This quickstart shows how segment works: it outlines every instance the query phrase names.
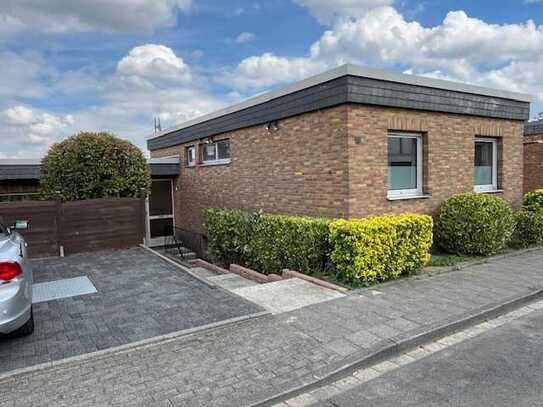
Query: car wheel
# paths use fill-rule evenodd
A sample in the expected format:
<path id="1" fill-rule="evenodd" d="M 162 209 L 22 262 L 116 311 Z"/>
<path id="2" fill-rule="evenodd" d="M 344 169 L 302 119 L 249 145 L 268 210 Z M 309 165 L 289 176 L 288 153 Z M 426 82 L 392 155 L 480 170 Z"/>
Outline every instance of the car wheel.
<path id="1" fill-rule="evenodd" d="M 29 320 L 22 326 L 15 331 L 10 334 L 10 336 L 15 337 L 21 337 L 31 335 L 34 331 L 34 324 L 33 311 L 31 307 L 31 315 Z"/>

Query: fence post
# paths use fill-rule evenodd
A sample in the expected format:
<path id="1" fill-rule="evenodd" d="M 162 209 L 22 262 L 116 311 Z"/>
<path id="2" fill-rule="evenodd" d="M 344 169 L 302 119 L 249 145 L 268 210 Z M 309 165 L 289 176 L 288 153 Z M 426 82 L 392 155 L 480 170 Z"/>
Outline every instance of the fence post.
<path id="1" fill-rule="evenodd" d="M 63 205 L 61 200 L 57 198 L 56 201 L 56 236 L 59 256 L 64 258 L 65 252 L 64 254 L 63 233 L 63 221 L 62 223 L 63 215 Z"/>

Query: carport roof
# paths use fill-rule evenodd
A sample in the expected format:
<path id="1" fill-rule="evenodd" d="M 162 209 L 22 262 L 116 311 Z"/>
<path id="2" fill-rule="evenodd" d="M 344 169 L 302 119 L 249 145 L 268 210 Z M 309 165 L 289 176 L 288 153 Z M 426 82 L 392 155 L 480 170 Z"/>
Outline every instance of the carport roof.
<path id="1" fill-rule="evenodd" d="M 0 162 L 0 181 L 5 180 L 39 180 L 41 172 L 41 160 L 37 159 L 2 159 Z M 178 157 L 169 157 L 167 158 L 153 158 L 148 160 L 148 162 L 152 176 L 175 176 L 180 174 L 180 161 Z"/>
<path id="2" fill-rule="evenodd" d="M 528 122 L 525 126 L 525 131 L 524 133 L 526 136 L 531 135 L 539 134 L 543 134 L 543 118 L 541 118 L 541 119 L 533 121 Z"/>

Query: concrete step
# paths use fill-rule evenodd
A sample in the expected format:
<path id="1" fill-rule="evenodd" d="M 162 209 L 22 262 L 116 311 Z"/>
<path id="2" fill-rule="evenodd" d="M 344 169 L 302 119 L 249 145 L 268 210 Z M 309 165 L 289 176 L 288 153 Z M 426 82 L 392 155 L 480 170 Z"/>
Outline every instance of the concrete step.
<path id="1" fill-rule="evenodd" d="M 222 275 L 216 275 L 212 277 L 207 277 L 208 280 L 223 288 L 231 291 L 234 290 L 247 287 L 251 287 L 259 284 L 255 282 L 241 277 L 235 274 L 226 274 Z"/>
<path id="2" fill-rule="evenodd" d="M 213 272 L 202 267 L 194 267 L 190 269 L 191 271 L 192 272 L 202 278 L 205 278 L 207 279 L 218 276 L 217 275 L 217 274 Z"/>

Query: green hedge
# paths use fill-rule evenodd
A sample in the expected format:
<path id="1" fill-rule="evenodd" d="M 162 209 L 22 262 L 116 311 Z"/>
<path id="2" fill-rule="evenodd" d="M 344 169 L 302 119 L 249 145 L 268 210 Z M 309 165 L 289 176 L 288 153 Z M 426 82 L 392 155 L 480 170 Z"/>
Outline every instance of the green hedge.
<path id="1" fill-rule="evenodd" d="M 543 244 L 543 212 L 522 210 L 514 214 L 515 220 L 515 229 L 511 241 L 511 246 L 516 247 L 521 247 L 525 248 L 530 246 Z"/>
<path id="2" fill-rule="evenodd" d="M 330 223 L 330 240 L 333 248 L 331 259 L 339 277 L 353 283 L 369 283 L 397 278 L 403 273 L 425 266 L 430 258 L 429 251 L 432 245 L 433 236 L 432 232 L 433 222 L 431 216 L 407 214 L 397 216 L 385 216 L 354 220 L 338 220 Z"/>
<path id="3" fill-rule="evenodd" d="M 543 213 L 543 189 L 539 189 L 532 192 L 525 194 L 523 201 L 523 209 L 530 211 L 535 211 Z"/>
<path id="4" fill-rule="evenodd" d="M 504 249 L 510 241 L 514 228 L 514 221 L 512 209 L 505 200 L 491 195 L 469 193 L 454 196 L 446 201 L 441 207 L 437 216 L 436 227 L 436 235 L 438 243 L 442 248 L 451 253 L 458 254 L 490 256 Z"/>
<path id="5" fill-rule="evenodd" d="M 279 273 L 286 268 L 308 273 L 319 272 L 323 271 L 330 250 L 328 240 L 328 220 L 324 219 L 295 216 L 273 215 L 237 210 L 215 209 L 208 209 L 205 215 L 208 234 L 208 244 L 209 252 L 213 260 L 226 265 L 234 263 L 246 266 L 266 274 L 273 273 Z"/>

